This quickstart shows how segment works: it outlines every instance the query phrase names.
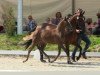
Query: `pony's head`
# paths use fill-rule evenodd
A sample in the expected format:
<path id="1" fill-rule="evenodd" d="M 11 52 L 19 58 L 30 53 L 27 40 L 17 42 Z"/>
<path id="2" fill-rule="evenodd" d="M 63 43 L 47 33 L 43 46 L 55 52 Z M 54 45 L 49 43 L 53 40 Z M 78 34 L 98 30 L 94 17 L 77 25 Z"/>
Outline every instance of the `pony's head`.
<path id="1" fill-rule="evenodd" d="M 78 23 L 79 19 L 82 24 L 84 22 L 85 24 L 84 13 L 86 12 L 81 9 L 76 10 L 78 11 L 68 20 L 65 16 L 65 20 L 67 23 L 68 24 L 74 29 L 76 29 L 77 25 L 77 21 Z"/>

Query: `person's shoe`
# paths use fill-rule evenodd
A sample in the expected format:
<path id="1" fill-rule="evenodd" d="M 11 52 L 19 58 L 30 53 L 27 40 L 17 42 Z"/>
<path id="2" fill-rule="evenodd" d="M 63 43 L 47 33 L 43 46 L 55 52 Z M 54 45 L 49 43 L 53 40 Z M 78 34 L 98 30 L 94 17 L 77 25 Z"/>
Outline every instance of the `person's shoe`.
<path id="1" fill-rule="evenodd" d="M 87 59 L 87 57 L 85 53 L 83 53 L 82 56 L 84 59 Z"/>

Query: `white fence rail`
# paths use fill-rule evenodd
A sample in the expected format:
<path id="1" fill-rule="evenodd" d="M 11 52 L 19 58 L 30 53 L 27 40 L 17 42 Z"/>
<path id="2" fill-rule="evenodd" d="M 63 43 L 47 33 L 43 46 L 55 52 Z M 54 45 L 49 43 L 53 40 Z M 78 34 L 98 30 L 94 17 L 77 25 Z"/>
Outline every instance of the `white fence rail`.
<path id="1" fill-rule="evenodd" d="M 14 50 L 10 50 L 12 51 L 6 50 L 0 50 L 0 55 L 21 55 L 22 56 L 27 55 L 28 51 L 24 51 L 16 50 L 18 51 Z M 90 57 L 100 57 L 100 52 L 87 52 L 87 56 Z M 58 53 L 58 51 L 45 51 L 48 55 L 52 56 L 56 56 Z M 60 56 L 66 56 L 65 52 L 62 51 Z M 32 51 L 30 55 L 33 55 L 34 57 L 34 52 L 36 51 Z M 76 56 L 80 53 L 78 52 L 77 52 Z M 71 56 L 72 52 L 70 52 L 70 54 Z"/>

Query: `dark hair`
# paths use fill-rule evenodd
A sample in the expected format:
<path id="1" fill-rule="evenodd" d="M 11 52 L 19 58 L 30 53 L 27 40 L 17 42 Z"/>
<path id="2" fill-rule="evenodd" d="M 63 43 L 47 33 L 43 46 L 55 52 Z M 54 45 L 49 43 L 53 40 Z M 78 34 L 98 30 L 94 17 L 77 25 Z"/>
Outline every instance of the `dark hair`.
<path id="1" fill-rule="evenodd" d="M 28 19 L 33 19 L 32 15 L 30 15 L 29 14 Z"/>
<path id="2" fill-rule="evenodd" d="M 84 9 L 79 8 L 77 11 L 79 10 L 80 11 L 80 15 L 82 15 L 86 12 L 82 10 Z"/>
<path id="3" fill-rule="evenodd" d="M 56 19 L 59 13 L 60 17 L 62 17 L 62 16 L 61 12 L 57 12 L 56 15 Z"/>
<path id="4" fill-rule="evenodd" d="M 92 18 L 87 18 L 86 22 L 88 25 L 92 23 Z"/>
<path id="5" fill-rule="evenodd" d="M 97 23 L 98 22 L 93 22 L 93 25 L 96 25 Z"/>

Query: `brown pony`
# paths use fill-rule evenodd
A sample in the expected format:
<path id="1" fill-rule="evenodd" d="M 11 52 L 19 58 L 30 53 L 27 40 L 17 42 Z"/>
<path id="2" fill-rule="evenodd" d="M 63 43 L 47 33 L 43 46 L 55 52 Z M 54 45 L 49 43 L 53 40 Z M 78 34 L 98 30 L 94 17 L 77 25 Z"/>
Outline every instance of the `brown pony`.
<path id="1" fill-rule="evenodd" d="M 35 33 L 31 34 L 32 38 L 32 42 L 30 46 L 28 48 L 28 54 L 27 59 L 23 62 L 26 62 L 28 60 L 30 52 L 31 52 L 35 45 L 36 46 L 39 48 L 40 52 L 41 52 L 47 56 L 49 58 L 45 52 L 43 51 L 47 43 L 56 44 L 58 44 L 58 49 L 61 48 L 66 52 L 67 55 L 67 52 L 65 51 L 67 51 L 65 47 L 63 46 L 63 42 L 62 37 L 66 36 L 65 35 L 64 31 L 65 33 L 65 30 L 67 23 L 65 20 L 63 20 L 57 25 L 59 26 L 57 26 L 50 24 L 46 24 L 41 27 L 42 28 L 35 29 L 37 30 L 33 32 Z M 72 62 L 68 60 L 68 63 L 70 63 Z M 50 58 L 49 61 L 50 63 Z"/>
<path id="2" fill-rule="evenodd" d="M 77 57 L 77 60 L 79 60 L 81 56 L 81 51 L 82 51 L 82 48 L 78 42 L 78 40 L 80 40 L 81 38 L 77 39 L 78 36 L 78 34 L 76 33 L 76 28 L 77 28 L 77 26 L 79 26 L 78 22 L 79 23 L 78 20 L 80 21 L 80 23 L 85 23 L 84 16 L 83 16 L 85 12 L 85 11 L 82 10 L 82 11 L 80 11 L 80 15 L 77 16 L 77 15 L 74 15 L 68 22 L 70 27 L 73 29 L 72 32 L 69 33 L 69 34 L 67 34 L 67 31 L 65 31 L 66 34 L 65 34 L 65 40 L 64 41 L 65 41 L 66 50 L 68 51 L 68 56 L 70 56 L 70 54 L 69 54 L 69 46 L 71 44 L 77 47 L 80 49 L 80 53 L 79 53 L 79 56 Z M 59 51 L 57 57 L 52 61 L 51 62 L 54 62 L 58 57 L 59 56 L 61 51 Z M 75 56 L 72 58 L 73 61 L 75 61 Z M 79 19 L 77 20 L 77 19 Z M 66 20 L 67 21 L 67 20 Z M 67 25 L 68 26 L 68 25 Z M 60 50 L 60 49 L 59 49 Z"/>
<path id="3" fill-rule="evenodd" d="M 57 30 L 58 28 L 56 35 L 57 34 L 58 34 L 58 29 L 60 31 L 60 39 L 62 44 L 62 41 L 64 45 L 65 43 L 66 49 L 66 50 L 62 47 L 68 56 L 68 63 L 71 63 L 69 55 L 69 46 L 70 44 L 74 44 L 74 45 L 79 47 L 80 49 L 80 53 L 78 59 L 80 58 L 81 54 L 81 47 L 80 46 L 76 44 L 77 35 L 76 31 L 77 19 L 77 15 L 74 15 L 70 21 L 69 27 L 70 26 L 71 26 L 73 30 L 70 32 L 69 33 L 68 29 L 64 28 L 66 26 L 68 26 L 68 22 L 69 21 L 65 20 L 67 25 L 64 25 L 65 26 L 63 27 L 64 26 L 60 24 L 61 25 L 58 25 L 58 27 L 57 27 L 53 25 L 47 24 L 49 25 L 44 26 L 43 25 L 41 29 L 40 27 L 40 31 L 42 31 L 42 33 L 40 33 L 38 31 L 39 36 L 41 34 L 41 36 L 39 37 L 43 37 L 39 39 L 43 39 L 41 40 L 38 40 L 38 43 L 40 41 L 42 42 L 37 44 L 40 45 L 37 47 L 42 46 L 38 49 L 40 49 L 40 51 L 44 51 L 43 50 L 46 44 L 45 43 L 43 44 L 44 41 L 41 41 L 44 40 L 45 40 L 46 43 L 52 43 L 50 42 L 55 43 L 54 41 L 56 40 L 53 40 L 51 41 L 52 38 L 55 38 L 58 42 L 57 38 L 58 40 L 58 36 L 57 37 L 53 36 L 49 37 L 47 35 L 52 33 L 55 34 L 54 32 L 56 27 Z M 56 58 L 52 61 L 51 62 L 55 61 L 60 54 L 61 50 L 60 51 L 61 47 L 60 49 L 61 45 L 60 47 L 58 43 L 58 46 L 59 52 Z M 28 52 L 28 56 L 26 60 L 24 61 L 27 61 L 29 56 L 29 54 L 31 51 L 30 49 Z M 59 27 L 60 26 L 61 26 L 61 28 Z M 49 31 L 52 30 L 51 32 Z M 42 58 L 43 60 L 43 55 Z M 63 22 L 62 24 L 64 24 Z M 54 27 L 54 31 L 53 29 Z M 45 31 L 45 35 L 44 33 Z"/>

